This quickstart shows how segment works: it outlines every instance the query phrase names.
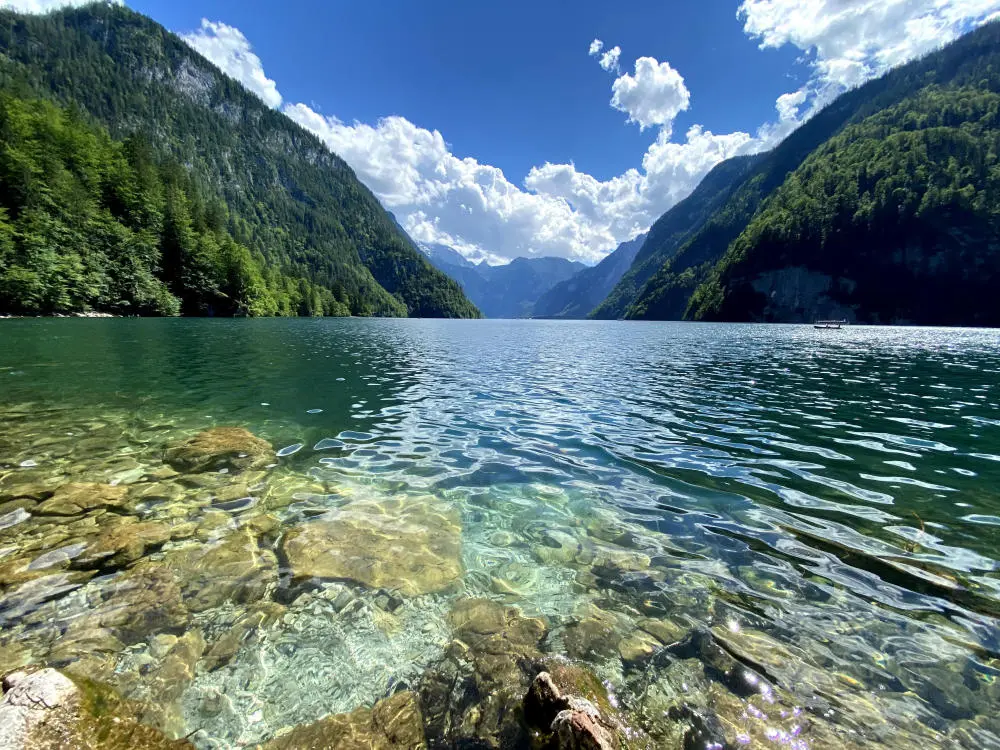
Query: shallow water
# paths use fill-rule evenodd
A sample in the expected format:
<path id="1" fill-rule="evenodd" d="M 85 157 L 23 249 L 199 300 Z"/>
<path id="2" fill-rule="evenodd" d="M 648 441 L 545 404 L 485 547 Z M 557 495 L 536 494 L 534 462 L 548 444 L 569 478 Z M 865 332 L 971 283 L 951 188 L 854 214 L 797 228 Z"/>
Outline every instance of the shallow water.
<path id="1" fill-rule="evenodd" d="M 395 690 L 418 687 L 454 637 L 448 615 L 462 597 L 493 598 L 547 623 L 541 651 L 585 663 L 615 692 L 630 719 L 656 737 L 668 696 L 679 691 L 693 704 L 721 705 L 711 673 L 701 688 L 689 685 L 693 661 L 648 636 L 653 619 L 678 636 L 703 626 L 761 682 L 760 690 L 724 685 L 736 698 L 734 743 L 757 747 L 825 747 L 820 722 L 847 747 L 1000 746 L 1000 585 L 996 560 L 1000 531 L 1000 332 L 948 329 L 858 328 L 515 321 L 299 320 L 0 320 L 0 625 L 0 671 L 22 662 L 46 663 L 106 680 L 134 699 L 170 706 L 149 720 L 204 747 L 252 746 L 289 727 L 372 703 Z M 302 576 L 290 567 L 287 540 L 316 522 L 392 540 L 395 557 L 445 544 L 412 574 Z M 173 474 L 164 468 L 165 449 L 218 424 L 244 427 L 271 443 L 274 455 L 255 470 Z M 125 504 L 47 516 L 22 488 L 39 484 L 49 493 L 67 481 L 127 487 Z M 99 608 L 135 607 L 135 589 L 165 597 L 142 572 L 159 564 L 175 572 L 179 610 L 157 611 L 138 626 Z M 122 519 L 158 525 L 146 546 L 90 561 L 97 535 Z M 176 636 L 197 642 L 181 668 L 169 658 Z M 784 726 L 799 710 L 809 713 L 814 735 Z M 242 635 L 221 659 L 212 650 L 231 631 Z M 341 538 L 337 555 L 365 557 Z M 237 551 L 208 559 L 198 555 L 220 547 Z"/>

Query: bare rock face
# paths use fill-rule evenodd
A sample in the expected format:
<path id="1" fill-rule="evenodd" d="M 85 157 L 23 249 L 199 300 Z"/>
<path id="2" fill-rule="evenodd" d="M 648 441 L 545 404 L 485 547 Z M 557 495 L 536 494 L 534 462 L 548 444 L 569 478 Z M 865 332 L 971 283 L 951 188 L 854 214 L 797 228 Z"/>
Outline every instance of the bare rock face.
<path id="1" fill-rule="evenodd" d="M 53 669 L 44 669 L 35 673 L 15 672 L 4 680 L 4 696 L 0 706 L 0 750 L 18 750 L 25 749 L 44 725 L 54 722 L 62 712 L 74 711 L 79 705 L 79 692 L 72 681 Z"/>
<path id="2" fill-rule="evenodd" d="M 54 669 L 48 668 L 33 672 L 16 672 L 7 676 L 3 681 L 4 694 L 0 706 L 0 750 L 90 750 L 96 747 L 109 750 L 193 750 L 193 746 L 185 740 L 171 741 L 158 730 L 138 722 L 131 711 L 133 707 L 111 691 L 91 683 L 78 684 Z"/>
<path id="3" fill-rule="evenodd" d="M 94 483 L 69 483 L 58 488 L 53 496 L 39 505 L 34 512 L 40 515 L 74 516 L 99 508 L 117 508 L 125 505 L 128 492 L 128 487 Z"/>
<path id="4" fill-rule="evenodd" d="M 460 523 L 456 514 L 431 498 L 394 498 L 385 500 L 359 500 L 351 502 L 317 520 L 302 524 L 290 530 L 284 537 L 283 552 L 294 578 L 320 578 L 352 581 L 369 587 L 394 590 L 406 596 L 443 592 L 455 588 L 462 573 Z"/>
<path id="5" fill-rule="evenodd" d="M 611 750 L 617 746 L 610 731 L 602 725 L 600 714 L 594 706 L 582 699 L 575 699 L 573 707 L 560 712 L 552 723 L 551 727 L 558 741 L 558 749 L 563 750 Z"/>
<path id="6" fill-rule="evenodd" d="M 204 431 L 166 450 L 165 461 L 176 470 L 187 473 L 193 473 L 224 469 L 235 472 L 262 466 L 274 457 L 273 446 L 244 428 L 236 427 L 216 427 Z"/>

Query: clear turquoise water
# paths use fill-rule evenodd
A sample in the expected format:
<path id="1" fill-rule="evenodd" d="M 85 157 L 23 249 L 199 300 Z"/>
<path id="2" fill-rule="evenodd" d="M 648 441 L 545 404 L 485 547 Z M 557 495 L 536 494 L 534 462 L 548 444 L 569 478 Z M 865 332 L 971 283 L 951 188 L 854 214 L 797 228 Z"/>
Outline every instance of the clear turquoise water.
<path id="1" fill-rule="evenodd" d="M 864 726 L 858 705 L 872 705 L 896 727 L 917 721 L 959 747 L 1000 746 L 989 719 L 1000 701 L 1000 577 L 1000 331 L 856 327 L 837 331 L 781 326 L 515 321 L 306 320 L 4 320 L 0 333 L 0 475 L 116 471 L 86 464 L 158 451 L 173 436 L 217 425 L 243 425 L 280 448 L 302 443 L 302 450 L 275 459 L 275 491 L 301 480 L 359 492 L 435 497 L 459 513 L 462 525 L 462 594 L 498 597 L 552 623 L 551 652 L 561 652 L 559 633 L 593 602 L 629 617 L 659 613 L 681 623 L 764 633 L 799 656 L 768 663 L 772 679 L 802 700 L 828 691 L 818 674 L 835 675 L 857 695 L 839 698 L 840 722 Z M 201 729 L 204 746 L 232 746 L 265 739 L 280 727 L 372 702 L 398 680 L 414 681 L 445 639 L 450 595 L 430 595 L 383 635 L 371 622 L 347 624 L 304 609 L 297 626 L 219 670 L 198 673 L 181 697 L 186 730 Z M 547 554 L 560 532 L 649 558 L 643 571 L 612 571 Z M 24 612 L 82 595 L 92 582 L 26 605 L 11 585 L 0 594 L 5 646 L 34 638 Z M 51 438 L 89 420 L 109 446 L 81 457 Z M 594 671 L 627 693 L 629 667 L 613 656 L 592 659 Z M 276 511 L 285 527 L 303 521 L 304 506 L 341 503 L 333 495 L 304 497 Z M 231 692 L 233 712 L 207 716 L 201 707 L 208 691 Z M 18 542 L 0 540 L 0 548 L 14 556 Z M 200 623 L 208 634 L 216 614 L 208 612 Z M 49 643 L 32 647 L 42 662 Z"/>

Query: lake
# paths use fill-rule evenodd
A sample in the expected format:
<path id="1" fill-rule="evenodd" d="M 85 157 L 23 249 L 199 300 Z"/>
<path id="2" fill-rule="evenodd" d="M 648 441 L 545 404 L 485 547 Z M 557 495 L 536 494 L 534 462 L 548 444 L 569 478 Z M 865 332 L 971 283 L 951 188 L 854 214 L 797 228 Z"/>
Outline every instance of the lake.
<path id="1" fill-rule="evenodd" d="M 861 327 L 822 331 L 809 327 L 533 321 L 336 320 L 36 320 L 0 320 L 0 671 L 42 662 L 108 684 L 143 707 L 148 721 L 203 748 L 250 746 L 397 694 L 413 696 L 428 740 L 482 748 L 522 741 L 515 708 L 535 668 L 569 666 L 597 678 L 641 746 L 680 747 L 685 725 L 735 747 L 999 747 L 1000 697 L 1000 331 Z"/>

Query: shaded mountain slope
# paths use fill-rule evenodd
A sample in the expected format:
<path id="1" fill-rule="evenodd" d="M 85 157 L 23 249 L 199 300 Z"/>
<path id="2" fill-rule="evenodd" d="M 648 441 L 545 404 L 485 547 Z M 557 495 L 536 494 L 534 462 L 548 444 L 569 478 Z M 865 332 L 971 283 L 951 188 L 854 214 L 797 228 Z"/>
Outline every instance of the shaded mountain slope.
<path id="1" fill-rule="evenodd" d="M 690 313 L 698 319 L 806 321 L 818 318 L 840 318 L 877 323 L 1000 325 L 1000 198 L 1000 93 L 974 87 L 948 88 L 932 87 L 845 130 L 806 159 L 768 200 L 692 298 Z"/>
<path id="2" fill-rule="evenodd" d="M 623 243 L 594 267 L 584 268 L 570 278 L 558 283 L 539 298 L 535 305 L 534 312 L 535 317 L 584 319 L 611 291 L 633 264 L 634 259 L 645 241 L 647 235 L 643 234 Z"/>

